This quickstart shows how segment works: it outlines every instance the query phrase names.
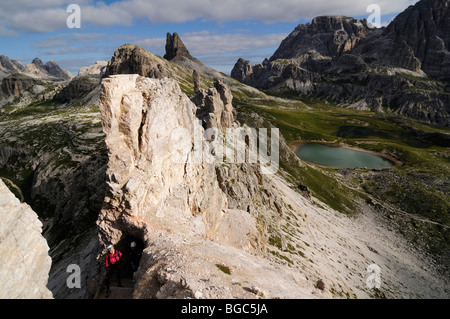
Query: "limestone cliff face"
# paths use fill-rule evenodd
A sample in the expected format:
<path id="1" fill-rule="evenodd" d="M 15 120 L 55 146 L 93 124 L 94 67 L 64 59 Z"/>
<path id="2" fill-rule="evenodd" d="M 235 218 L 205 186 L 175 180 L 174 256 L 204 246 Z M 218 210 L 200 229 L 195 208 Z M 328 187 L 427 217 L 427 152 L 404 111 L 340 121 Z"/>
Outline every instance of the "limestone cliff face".
<path id="1" fill-rule="evenodd" d="M 117 75 L 103 80 L 102 87 L 101 108 L 103 124 L 109 155 L 107 175 L 108 190 L 104 206 L 98 221 L 101 232 L 101 239 L 103 243 L 117 242 L 124 233 L 133 233 L 147 241 L 149 228 L 169 229 L 173 232 L 214 239 L 220 236 L 221 223 L 228 209 L 227 198 L 221 189 L 216 175 L 215 164 L 189 157 L 195 153 L 190 150 L 200 148 L 208 151 L 208 146 L 203 136 L 204 130 L 196 115 L 197 106 L 182 93 L 176 81 L 167 78 L 160 80 L 141 77 L 137 75 Z M 258 232 L 246 230 L 245 234 L 234 235 L 241 238 L 244 246 L 248 246 Z M 242 210 L 243 221 L 250 214 Z"/>
<path id="2" fill-rule="evenodd" d="M 450 0 L 423 0 L 410 7 L 396 17 L 392 23 L 387 27 L 383 34 L 391 40 L 391 54 L 396 47 L 395 44 L 400 44 L 410 51 L 419 62 L 419 67 L 429 75 L 437 78 L 450 79 Z"/>
<path id="3" fill-rule="evenodd" d="M 0 298 L 5 299 L 18 299 L 53 298 L 52 293 L 47 288 L 47 284 L 52 261 L 48 254 L 49 248 L 45 239 L 41 234 L 42 230 L 42 223 L 38 220 L 37 216 L 29 206 L 20 202 L 8 189 L 1 179 L 0 181 L 0 206 L 2 214 L 2 222 L 0 226 L 0 283 L 2 288 L 0 290 Z"/>
<path id="4" fill-rule="evenodd" d="M 18 97 L 26 92 L 38 82 L 35 79 L 21 74 L 14 74 L 7 77 L 3 78 L 1 85 L 0 98 L 14 97 Z"/>

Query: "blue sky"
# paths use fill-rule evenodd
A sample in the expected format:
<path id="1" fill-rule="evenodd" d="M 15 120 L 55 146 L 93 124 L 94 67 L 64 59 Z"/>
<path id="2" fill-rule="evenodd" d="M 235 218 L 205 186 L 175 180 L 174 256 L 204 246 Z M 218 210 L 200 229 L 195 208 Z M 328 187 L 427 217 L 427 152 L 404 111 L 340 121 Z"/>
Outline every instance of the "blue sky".
<path id="1" fill-rule="evenodd" d="M 34 57 L 38 57 L 45 62 L 52 59 L 76 76 L 81 67 L 93 64 L 98 60 L 109 60 L 118 47 L 126 43 L 136 44 L 155 54 L 163 56 L 166 32 L 177 32 L 191 53 L 207 65 L 228 74 L 239 57 L 247 59 L 254 63 L 260 63 L 265 58 L 270 57 L 282 41 L 298 24 L 310 22 L 315 16 L 330 14 L 345 15 L 360 19 L 369 17 L 371 13 L 366 11 L 369 4 L 377 4 L 380 9 L 382 25 L 386 25 L 399 13 L 418 0 L 344 0 L 331 2 L 324 0 L 188 0 L 109 0 L 105 1 L 87 0 L 1 0 L 0 5 L 0 53 L 24 64 L 30 63 Z M 80 8 L 81 28 L 68 29 L 66 22 L 71 13 L 66 11 L 69 4 L 77 4 Z"/>

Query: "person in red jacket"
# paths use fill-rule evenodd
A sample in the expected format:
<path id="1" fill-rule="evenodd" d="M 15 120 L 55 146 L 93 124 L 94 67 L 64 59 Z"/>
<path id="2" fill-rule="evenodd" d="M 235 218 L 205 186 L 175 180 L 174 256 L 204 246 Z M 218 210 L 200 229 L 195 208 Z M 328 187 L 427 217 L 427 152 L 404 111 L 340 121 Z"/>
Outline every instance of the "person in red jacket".
<path id="1" fill-rule="evenodd" d="M 118 287 L 122 287 L 121 282 L 121 272 L 123 264 L 122 253 L 114 248 L 114 245 L 109 245 L 107 248 L 108 252 L 106 255 L 105 265 L 106 267 L 106 278 L 105 282 L 106 288 L 106 297 L 108 297 L 110 293 L 110 281 L 113 275 L 116 274 L 118 282 Z"/>

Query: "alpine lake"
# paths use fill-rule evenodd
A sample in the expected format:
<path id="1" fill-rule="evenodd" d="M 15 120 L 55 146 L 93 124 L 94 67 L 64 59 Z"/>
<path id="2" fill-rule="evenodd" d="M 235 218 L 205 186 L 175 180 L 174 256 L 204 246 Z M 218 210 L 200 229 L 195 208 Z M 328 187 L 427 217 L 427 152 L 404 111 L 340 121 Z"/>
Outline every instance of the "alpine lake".
<path id="1" fill-rule="evenodd" d="M 298 144 L 296 148 L 296 153 L 299 158 L 307 162 L 337 169 L 352 168 L 359 168 L 376 169 L 389 168 L 395 166 L 393 162 L 384 157 L 371 152 L 363 151 L 343 146 L 319 143 L 306 143 L 302 144 Z"/>

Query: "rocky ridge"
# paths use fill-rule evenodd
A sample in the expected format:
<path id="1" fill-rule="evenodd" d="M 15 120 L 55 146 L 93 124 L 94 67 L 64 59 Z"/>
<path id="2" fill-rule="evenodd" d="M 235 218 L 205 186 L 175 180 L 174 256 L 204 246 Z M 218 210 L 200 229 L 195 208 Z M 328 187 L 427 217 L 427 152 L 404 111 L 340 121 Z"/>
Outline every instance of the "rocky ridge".
<path id="1" fill-rule="evenodd" d="M 69 72 L 62 69 L 52 60 L 44 64 L 39 58 L 35 58 L 31 63 L 25 66 L 18 62 L 2 55 L 0 58 L 0 78 L 1 82 L 0 95 L 0 108 L 6 105 L 14 103 L 16 105 L 27 105 L 38 102 L 50 100 L 63 88 L 69 84 L 73 77 Z"/>
<path id="2" fill-rule="evenodd" d="M 72 79 L 73 75 L 66 71 L 60 68 L 57 63 L 53 60 L 49 61 L 44 64 L 39 58 L 35 58 L 31 63 L 26 66 L 29 75 L 37 78 L 46 79 L 54 79 L 62 81 L 68 81 Z"/>
<path id="3" fill-rule="evenodd" d="M 108 64 L 108 61 L 96 61 L 95 64 L 90 66 L 81 68 L 78 74 L 78 76 L 95 75 L 102 75 L 105 73 L 107 64 Z"/>
<path id="4" fill-rule="evenodd" d="M 117 218 L 127 220 L 128 216 L 135 217 L 139 220 L 147 220 L 149 224 L 158 224 L 162 227 L 203 236 L 207 238 L 216 238 L 220 220 L 227 214 L 227 199 L 221 189 L 216 174 L 215 164 L 206 164 L 203 160 L 198 162 L 192 158 L 187 162 L 181 150 L 192 150 L 194 141 L 204 157 L 209 155 L 203 152 L 209 148 L 202 136 L 204 130 L 196 116 L 197 107 L 181 92 L 177 83 L 173 80 L 163 79 L 159 81 L 132 75 L 126 76 L 112 76 L 103 80 L 101 107 L 107 146 L 110 154 L 107 174 L 109 189 L 99 222 L 100 230 L 112 227 L 108 222 Z M 199 136 L 189 136 L 186 140 L 176 134 L 177 129 L 196 132 Z M 118 242 L 120 236 L 103 231 L 109 235 L 101 242 Z M 217 122 L 223 129 L 233 124 L 234 120 L 226 119 Z M 219 93 L 212 91 L 213 100 L 222 105 Z M 241 237 L 245 247 L 246 234 L 235 234 Z M 227 88 L 222 86 L 226 95 L 231 96 Z M 241 215 L 245 216 L 249 213 L 242 210 Z M 249 232 L 257 237 L 255 229 Z M 187 153 L 188 158 L 195 155 Z M 122 154 L 118 159 L 116 154 Z M 232 233 L 226 235 L 234 237 Z M 181 159 L 177 157 L 183 155 Z"/>

